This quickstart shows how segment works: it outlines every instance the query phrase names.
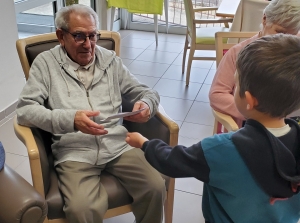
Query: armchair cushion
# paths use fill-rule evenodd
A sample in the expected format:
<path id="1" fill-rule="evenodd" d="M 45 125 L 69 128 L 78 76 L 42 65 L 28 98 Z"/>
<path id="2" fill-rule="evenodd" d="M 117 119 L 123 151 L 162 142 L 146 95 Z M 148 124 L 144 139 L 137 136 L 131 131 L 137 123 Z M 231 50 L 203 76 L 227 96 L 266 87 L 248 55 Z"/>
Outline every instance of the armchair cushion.
<path id="1" fill-rule="evenodd" d="M 229 28 L 221 27 L 208 27 L 206 28 L 197 28 L 196 31 L 196 44 L 202 44 L 211 45 L 215 44 L 215 33 L 218 32 L 225 32 L 229 31 Z M 226 43 L 227 41 L 227 39 L 223 39 L 223 42 Z"/>

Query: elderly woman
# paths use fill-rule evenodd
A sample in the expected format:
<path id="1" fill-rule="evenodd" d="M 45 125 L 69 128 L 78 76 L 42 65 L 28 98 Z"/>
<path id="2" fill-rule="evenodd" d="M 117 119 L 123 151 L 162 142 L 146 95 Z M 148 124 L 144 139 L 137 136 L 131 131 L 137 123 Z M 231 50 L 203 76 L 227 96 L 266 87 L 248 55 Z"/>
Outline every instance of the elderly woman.
<path id="1" fill-rule="evenodd" d="M 262 21 L 262 29 L 255 36 L 240 43 L 231 48 L 223 57 L 217 69 L 209 94 L 210 104 L 213 109 L 229 115 L 233 117 L 239 126 L 241 126 L 242 122 L 245 118 L 239 112 L 235 106 L 233 95 L 235 85 L 234 76 L 236 68 L 236 59 L 238 54 L 242 48 L 259 37 L 279 33 L 283 33 L 296 35 L 300 29 L 300 0 L 272 0 L 268 6 L 264 10 Z"/>

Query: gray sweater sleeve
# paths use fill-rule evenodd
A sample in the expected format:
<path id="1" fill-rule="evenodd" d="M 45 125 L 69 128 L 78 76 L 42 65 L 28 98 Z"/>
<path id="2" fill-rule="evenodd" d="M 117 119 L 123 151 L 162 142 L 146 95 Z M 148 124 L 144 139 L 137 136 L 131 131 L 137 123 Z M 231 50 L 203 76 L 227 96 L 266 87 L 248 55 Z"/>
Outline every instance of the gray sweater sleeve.
<path id="1" fill-rule="evenodd" d="M 119 82 L 121 90 L 121 94 L 130 102 L 134 103 L 139 100 L 141 100 L 148 104 L 151 112 L 151 117 L 154 116 L 157 111 L 160 99 L 158 93 L 144 84 L 140 83 L 136 77 L 132 74 L 130 72 L 126 66 L 122 63 L 120 58 L 116 56 L 116 60 L 118 65 Z"/>
<path id="2" fill-rule="evenodd" d="M 50 81 L 49 74 L 50 66 L 46 64 L 45 60 L 40 54 L 35 60 L 32 65 L 30 71 L 29 78 L 22 91 L 20 95 L 19 100 L 16 111 L 17 115 L 17 120 L 19 124 L 31 127 L 37 127 L 54 134 L 62 134 L 70 132 L 74 132 L 74 119 L 76 110 L 71 110 L 57 109 L 51 110 L 47 108 L 47 101 L 49 97 L 50 91 Z"/>

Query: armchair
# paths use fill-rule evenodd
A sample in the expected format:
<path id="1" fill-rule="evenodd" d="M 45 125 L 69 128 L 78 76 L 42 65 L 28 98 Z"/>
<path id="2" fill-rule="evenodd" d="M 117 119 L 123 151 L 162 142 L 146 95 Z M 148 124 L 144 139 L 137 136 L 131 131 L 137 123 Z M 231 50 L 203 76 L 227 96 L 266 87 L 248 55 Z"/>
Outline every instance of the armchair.
<path id="1" fill-rule="evenodd" d="M 219 8 L 215 7 L 209 7 L 193 8 L 192 0 L 184 0 L 185 11 L 186 11 L 187 30 L 184 49 L 183 55 L 182 70 L 182 74 L 184 74 L 185 68 L 185 64 L 187 49 L 190 49 L 187 67 L 186 76 L 186 85 L 189 86 L 190 72 L 193 59 L 194 60 L 215 60 L 215 57 L 194 57 L 195 50 L 215 50 L 215 32 L 222 32 L 229 31 L 229 23 L 233 21 L 233 18 L 205 19 L 196 19 L 196 12 L 215 11 Z M 196 27 L 197 24 L 219 24 L 224 22 L 224 27 L 219 26 L 209 27 Z"/>
<path id="2" fill-rule="evenodd" d="M 18 138 L 24 143 L 27 148 L 33 180 L 33 184 L 37 191 L 45 198 L 48 205 L 48 213 L 45 222 L 62 223 L 66 223 L 65 215 L 63 211 L 63 207 L 64 203 L 58 187 L 58 181 L 53 164 L 53 158 L 51 148 L 51 134 L 40 129 L 36 128 L 31 128 L 19 125 L 15 117 L 14 124 L 15 132 Z M 178 144 L 178 125 L 162 113 L 160 111 L 146 123 L 134 123 L 126 121 L 123 123 L 129 131 L 136 131 L 141 133 L 150 139 L 155 138 L 159 138 L 173 146 Z M 29 69 L 35 57 L 41 52 L 49 49 L 58 44 L 55 33 L 50 33 L 18 40 L 17 43 L 17 48 L 19 56 L 26 79 L 28 79 Z M 109 207 L 104 218 L 108 218 L 126 213 L 131 211 L 131 205 L 132 199 L 127 192 L 115 177 L 104 171 L 101 176 L 101 182 L 104 186 L 108 194 L 108 201 Z M 174 194 L 174 189 L 175 179 L 162 175 L 166 182 L 167 198 L 164 205 L 165 219 L 165 223 L 171 223 L 172 221 Z M 120 42 L 120 36 L 117 32 L 107 31 L 101 31 L 101 38 L 97 44 L 108 49 L 115 50 L 119 56 Z M 123 111 L 131 111 L 133 105 L 124 100 L 122 105 Z"/>

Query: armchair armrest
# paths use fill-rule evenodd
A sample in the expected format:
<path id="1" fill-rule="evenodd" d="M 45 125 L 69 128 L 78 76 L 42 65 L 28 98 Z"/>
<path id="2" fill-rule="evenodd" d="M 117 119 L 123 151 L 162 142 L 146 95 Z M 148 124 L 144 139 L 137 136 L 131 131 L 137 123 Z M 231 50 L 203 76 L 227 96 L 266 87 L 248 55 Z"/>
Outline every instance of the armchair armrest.
<path id="1" fill-rule="evenodd" d="M 15 115 L 14 120 L 14 130 L 16 135 L 23 143 L 26 146 L 30 163 L 32 177 L 33 183 L 34 188 L 43 196 L 45 196 L 44 186 L 41 167 L 40 157 L 40 153 L 33 135 L 31 128 L 17 124 L 17 118 Z"/>
<path id="2" fill-rule="evenodd" d="M 231 116 L 224 114 L 220 112 L 216 111 L 213 108 L 212 110 L 213 114 L 216 120 L 224 126 L 224 128 L 228 130 L 228 132 L 231 131 L 236 131 L 240 128 L 238 126 Z"/>
<path id="3" fill-rule="evenodd" d="M 226 23 L 231 22 L 234 20 L 231 18 L 221 18 L 219 19 L 198 19 L 194 20 L 194 23 L 197 24 L 201 24 L 216 23 Z"/>
<path id="4" fill-rule="evenodd" d="M 0 222 L 19 223 L 42 223 L 47 215 L 47 205 L 45 199 L 24 179 L 7 165 L 4 165 L 3 169 L 0 173 Z"/>
<path id="5" fill-rule="evenodd" d="M 195 8 L 193 9 L 195 13 L 196 12 L 211 11 L 218 10 L 218 7 L 202 7 L 198 8 Z"/>

